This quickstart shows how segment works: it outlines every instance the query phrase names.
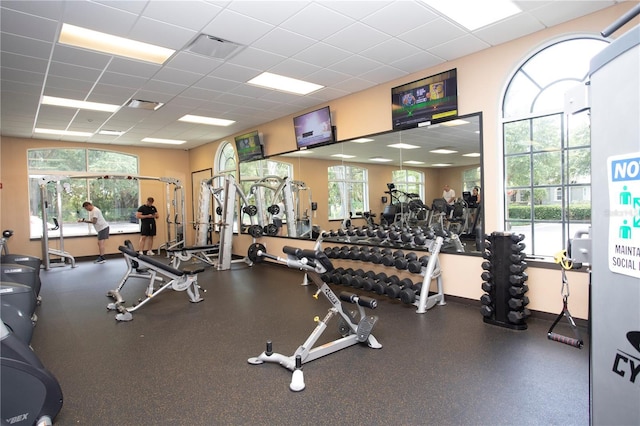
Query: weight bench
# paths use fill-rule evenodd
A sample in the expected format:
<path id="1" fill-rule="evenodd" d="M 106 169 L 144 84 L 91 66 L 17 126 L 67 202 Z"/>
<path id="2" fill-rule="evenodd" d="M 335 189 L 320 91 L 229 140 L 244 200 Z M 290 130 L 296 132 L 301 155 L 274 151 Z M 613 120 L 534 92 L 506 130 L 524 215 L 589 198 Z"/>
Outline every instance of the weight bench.
<path id="1" fill-rule="evenodd" d="M 206 264 L 213 266 L 214 264 L 213 258 L 217 258 L 219 254 L 219 244 L 213 244 L 215 245 L 194 246 L 178 248 L 172 248 L 166 249 L 167 254 L 171 257 L 171 263 L 174 268 L 179 268 L 181 263 L 188 261 L 194 258 Z"/>
<path id="2" fill-rule="evenodd" d="M 372 309 L 377 308 L 377 300 L 347 292 L 343 292 L 337 297 L 329 286 L 321 280 L 320 274 L 334 269 L 330 260 L 321 250 L 305 250 L 288 246 L 283 247 L 283 252 L 287 255 L 287 259 L 268 254 L 263 244 L 255 243 L 250 246 L 248 256 L 251 261 L 255 263 L 261 262 L 266 258 L 274 260 L 291 268 L 304 270 L 318 288 L 313 297 L 317 299 L 321 293 L 332 305 L 324 319 L 313 318 L 318 324 L 303 344 L 299 346 L 292 356 L 288 356 L 273 352 L 272 341 L 267 341 L 266 350 L 257 357 L 248 358 L 248 363 L 258 365 L 267 362 L 277 363 L 286 368 L 293 371 L 290 387 L 291 391 L 302 391 L 305 387 L 304 379 L 301 365 L 359 343 L 365 343 L 371 348 L 380 349 L 382 346 L 371 333 L 373 327 L 378 320 L 376 316 L 365 315 L 364 307 Z M 327 327 L 328 321 L 336 315 L 340 317 L 339 330 L 341 338 L 314 348 L 315 344 Z M 357 304 L 358 314 L 345 309 L 342 302 Z"/>
<path id="3" fill-rule="evenodd" d="M 111 297 L 116 301 L 107 305 L 107 310 L 116 310 L 119 312 L 115 318 L 119 321 L 132 321 L 132 313 L 144 305 L 157 295 L 169 288 L 178 291 L 186 291 L 190 302 L 195 303 L 202 301 L 199 291 L 199 287 L 197 283 L 197 273 L 204 271 L 204 268 L 185 268 L 181 270 L 174 268 L 159 261 L 149 256 L 138 254 L 136 251 L 120 245 L 119 250 L 123 253 L 128 265 L 128 270 L 117 289 L 108 292 L 107 296 Z M 135 304 L 129 307 L 124 306 L 125 301 L 120 294 L 121 289 L 128 278 L 134 276 L 140 276 L 133 273 L 133 264 L 138 264 L 140 268 L 144 268 L 149 271 L 144 277 L 149 277 L 150 281 L 145 293 L 146 299 L 141 299 Z M 154 290 L 154 284 L 156 280 L 163 280 L 156 275 L 159 273 L 170 280 L 159 288 Z"/>

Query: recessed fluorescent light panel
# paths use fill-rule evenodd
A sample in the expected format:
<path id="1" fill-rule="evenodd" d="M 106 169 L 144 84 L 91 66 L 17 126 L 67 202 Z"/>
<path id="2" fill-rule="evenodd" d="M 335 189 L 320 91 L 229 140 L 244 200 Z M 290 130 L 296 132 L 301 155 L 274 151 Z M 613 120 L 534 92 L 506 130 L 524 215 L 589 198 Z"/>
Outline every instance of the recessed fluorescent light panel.
<path id="1" fill-rule="evenodd" d="M 47 129 L 41 128 L 36 128 L 34 133 L 45 134 L 50 134 L 64 136 L 72 136 L 85 137 L 89 137 L 93 135 L 93 133 L 87 132 L 74 131 L 62 130 Z"/>
<path id="2" fill-rule="evenodd" d="M 101 130 L 97 133 L 101 135 L 119 136 L 125 133 L 124 131 L 108 130 Z"/>
<path id="3" fill-rule="evenodd" d="M 409 161 L 405 161 L 404 164 L 413 165 L 419 165 L 424 164 L 424 162 L 415 160 L 407 160 Z"/>
<path id="4" fill-rule="evenodd" d="M 246 83 L 257 86 L 301 95 L 305 95 L 316 91 L 324 87 L 320 85 L 267 72 L 264 72 Z"/>
<path id="5" fill-rule="evenodd" d="M 182 140 L 177 140 L 167 139 L 155 138 L 147 137 L 142 139 L 142 142 L 158 143 L 163 144 L 169 144 L 178 145 L 186 143 L 186 141 Z"/>
<path id="6" fill-rule="evenodd" d="M 450 154 L 457 153 L 458 151 L 447 149 L 442 148 L 440 149 L 433 150 L 429 151 L 432 153 L 441 154 Z"/>
<path id="7" fill-rule="evenodd" d="M 466 157 L 479 157 L 482 155 L 479 153 L 475 152 L 473 153 L 464 154 L 461 156 Z"/>
<path id="8" fill-rule="evenodd" d="M 499 21 L 503 19 L 521 12 L 521 9 L 509 0 L 491 0 L 491 2 L 486 2 L 475 0 L 461 0 L 457 1 L 445 0 L 423 0 L 424 3 L 471 31 Z"/>
<path id="9" fill-rule="evenodd" d="M 210 117 L 193 115 L 186 115 L 181 117 L 178 121 L 209 125 L 216 126 L 228 126 L 235 123 L 235 121 Z"/>
<path id="10" fill-rule="evenodd" d="M 401 143 L 398 143 L 389 145 L 387 146 L 389 147 L 401 149 L 416 149 L 421 147 L 409 144 Z"/>
<path id="11" fill-rule="evenodd" d="M 175 53 L 175 50 L 170 49 L 146 43 L 136 41 L 71 25 L 65 23 L 62 28 L 59 40 L 60 43 L 120 56 L 141 60 L 158 64 L 162 64 Z"/>
<path id="12" fill-rule="evenodd" d="M 351 158 L 355 158 L 355 156 L 354 155 L 340 154 L 334 154 L 330 156 L 334 157 L 347 159 Z"/>
<path id="13" fill-rule="evenodd" d="M 41 104 L 48 105 L 57 106 L 80 109 L 85 109 L 99 111 L 109 112 L 113 112 L 117 111 L 121 107 L 118 105 L 107 104 L 101 103 L 89 102 L 76 100 L 49 96 L 43 96 L 42 99 Z"/>
<path id="14" fill-rule="evenodd" d="M 369 161 L 376 162 L 390 162 L 393 160 L 391 159 L 379 157 L 374 157 L 369 159 L 371 160 Z"/>
<path id="15" fill-rule="evenodd" d="M 449 163 L 436 163 L 431 165 L 434 167 L 444 167 L 451 166 L 451 164 Z"/>
<path id="16" fill-rule="evenodd" d="M 368 138 L 359 138 L 350 141 L 348 142 L 361 143 L 365 143 L 374 141 L 374 139 Z"/>

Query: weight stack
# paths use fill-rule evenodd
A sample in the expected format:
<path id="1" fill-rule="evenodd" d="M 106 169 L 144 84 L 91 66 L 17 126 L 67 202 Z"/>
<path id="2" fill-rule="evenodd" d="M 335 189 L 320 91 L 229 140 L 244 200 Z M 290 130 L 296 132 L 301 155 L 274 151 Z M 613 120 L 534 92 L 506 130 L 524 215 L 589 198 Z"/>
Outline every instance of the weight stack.
<path id="1" fill-rule="evenodd" d="M 490 235 L 485 235 L 483 256 L 485 260 L 482 264 L 482 288 L 485 293 L 480 298 L 482 305 L 481 310 L 484 322 L 495 325 L 518 330 L 523 330 L 527 329 L 526 319 L 530 316 L 530 311 L 525 307 L 529 302 L 526 292 L 528 291 L 525 256 L 524 235 L 504 232 L 494 232 Z"/>

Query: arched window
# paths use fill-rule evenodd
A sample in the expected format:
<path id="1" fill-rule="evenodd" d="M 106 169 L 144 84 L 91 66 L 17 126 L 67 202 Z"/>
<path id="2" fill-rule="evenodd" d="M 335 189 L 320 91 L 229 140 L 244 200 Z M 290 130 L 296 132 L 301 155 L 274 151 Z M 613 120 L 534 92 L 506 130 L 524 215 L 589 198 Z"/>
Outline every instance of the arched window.
<path id="1" fill-rule="evenodd" d="M 505 199 L 505 228 L 525 235 L 528 254 L 551 256 L 566 246 L 566 240 L 577 231 L 588 226 L 591 216 L 590 197 L 586 196 L 590 189 L 590 140 L 589 117 L 586 111 L 570 115 L 564 113 L 565 92 L 586 83 L 591 58 L 608 44 L 605 40 L 592 37 L 581 37 L 554 42 L 532 54 L 516 71 L 507 86 L 502 105 Z"/>
<path id="2" fill-rule="evenodd" d="M 290 163 L 265 159 L 261 160 L 244 163 L 240 163 L 240 177 L 242 190 L 247 196 L 249 193 L 250 187 L 258 180 L 266 176 L 276 176 L 282 178 L 287 177 L 293 180 L 293 165 Z"/>
<path id="3" fill-rule="evenodd" d="M 368 173 L 367 169 L 349 165 L 328 166 L 329 211 L 329 220 L 344 219 L 349 218 L 349 213 L 364 212 L 369 211 L 368 188 L 367 178 Z"/>
<path id="4" fill-rule="evenodd" d="M 392 173 L 392 180 L 397 190 L 410 194 L 417 194 L 420 199 L 424 201 L 424 174 L 425 173 L 413 170 L 401 169 L 403 170 L 394 170 Z"/>
<path id="5" fill-rule="evenodd" d="M 94 228 L 77 222 L 83 217 L 82 202 L 89 200 L 101 210 L 110 227 L 110 233 L 139 232 L 139 226 L 135 214 L 139 204 L 139 180 L 123 179 L 105 179 L 101 177 L 81 177 L 89 175 L 129 174 L 138 175 L 139 166 L 137 156 L 113 151 L 78 148 L 46 148 L 27 150 L 29 179 L 30 238 L 41 238 L 43 232 L 41 198 L 41 178 L 46 176 L 55 178 L 49 184 L 44 184 L 48 219 L 49 237 L 59 237 L 59 230 L 55 229 L 52 218 L 61 216 L 64 227 L 64 236 L 80 236 L 94 233 Z M 65 189 L 60 195 L 61 208 L 59 213 L 57 202 L 58 191 L 56 181 Z"/>

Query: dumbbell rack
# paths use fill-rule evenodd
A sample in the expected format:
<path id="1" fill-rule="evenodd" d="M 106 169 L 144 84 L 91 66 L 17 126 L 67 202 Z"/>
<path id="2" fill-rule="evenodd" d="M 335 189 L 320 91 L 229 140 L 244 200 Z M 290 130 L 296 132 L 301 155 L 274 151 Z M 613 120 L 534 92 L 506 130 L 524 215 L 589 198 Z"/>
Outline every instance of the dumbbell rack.
<path id="1" fill-rule="evenodd" d="M 485 292 L 480 299 L 482 305 L 481 310 L 484 322 L 491 324 L 518 330 L 527 330 L 526 318 L 531 314 L 525 306 L 530 302 L 525 294 L 528 290 L 526 283 L 528 277 L 525 271 L 527 265 L 524 260 L 525 256 L 523 252 L 525 245 L 522 241 L 525 235 L 505 232 L 494 232 L 490 235 L 485 235 L 485 250 L 482 255 L 485 260 L 482 264 L 482 288 Z"/>

